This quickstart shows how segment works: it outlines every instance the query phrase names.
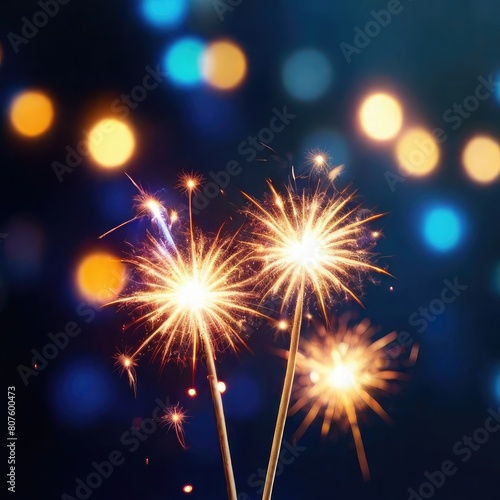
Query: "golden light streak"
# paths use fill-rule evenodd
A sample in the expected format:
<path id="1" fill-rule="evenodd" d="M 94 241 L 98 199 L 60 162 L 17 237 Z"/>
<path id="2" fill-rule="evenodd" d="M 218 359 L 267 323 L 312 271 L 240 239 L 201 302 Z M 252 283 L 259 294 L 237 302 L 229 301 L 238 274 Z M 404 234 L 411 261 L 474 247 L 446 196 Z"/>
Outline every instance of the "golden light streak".
<path id="1" fill-rule="evenodd" d="M 187 449 L 187 445 L 186 445 L 184 428 L 183 426 L 187 418 L 186 414 L 180 406 L 178 402 L 175 406 L 171 406 L 166 409 L 162 419 L 164 423 L 168 425 L 168 430 L 173 428 L 176 434 L 176 436 L 182 448 Z"/>
<path id="2" fill-rule="evenodd" d="M 397 381 L 407 379 L 406 374 L 395 370 L 396 361 L 389 358 L 384 348 L 397 338 L 395 331 L 377 340 L 372 339 L 378 331 L 367 318 L 352 326 L 349 316 L 342 316 L 334 329 L 320 328 L 317 336 L 310 340 L 302 340 L 296 363 L 297 376 L 293 396 L 295 402 L 288 413 L 292 415 L 303 409 L 307 413 L 294 437 L 299 439 L 315 419 L 322 416 L 321 435 L 326 436 L 334 422 L 342 431 L 351 430 L 355 441 L 358 458 L 364 478 L 368 479 L 370 474 L 358 422 L 358 413 L 371 409 L 387 422 L 392 422 L 389 416 L 377 400 L 378 395 L 392 393 Z"/>

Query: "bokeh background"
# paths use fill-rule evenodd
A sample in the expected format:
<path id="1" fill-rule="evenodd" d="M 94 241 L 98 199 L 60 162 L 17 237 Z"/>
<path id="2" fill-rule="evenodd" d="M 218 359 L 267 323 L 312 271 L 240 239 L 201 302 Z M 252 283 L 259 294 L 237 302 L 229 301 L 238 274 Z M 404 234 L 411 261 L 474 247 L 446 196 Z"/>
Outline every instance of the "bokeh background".
<path id="1" fill-rule="evenodd" d="M 114 307 L 99 307 L 127 286 L 127 269 L 116 261 L 145 236 L 149 220 L 134 221 L 99 241 L 98 236 L 135 215 L 133 201 L 137 191 L 124 172 L 185 219 L 186 198 L 174 187 L 181 171 L 200 171 L 206 182 L 195 202 L 197 225 L 208 231 L 243 223 L 241 190 L 262 197 L 268 177 L 278 186 L 288 181 L 292 171 L 311 172 L 311 154 L 325 154 L 327 172 L 335 167 L 335 186 L 356 188 L 365 206 L 387 214 L 373 230 L 381 231 L 377 250 L 395 278 L 384 277 L 365 286 L 364 309 L 349 301 L 333 305 L 332 314 L 354 311 L 381 326 L 381 332 L 406 332 L 421 352 L 400 394 L 381 400 L 395 422 L 389 426 L 368 411 L 360 421 L 373 480 L 362 480 L 351 434 L 320 439 L 320 423 L 313 424 L 299 443 L 302 451 L 282 471 L 275 484 L 275 499 L 315 499 L 498 498 L 500 471 L 500 432 L 491 432 L 464 463 L 454 451 L 455 443 L 473 434 L 500 405 L 500 247 L 499 228 L 500 118 L 500 4 L 494 0 L 392 1 L 131 0 L 2 1 L 0 98 L 3 130 L 0 230 L 0 304 L 4 384 L 17 387 L 17 496 L 24 499 L 77 498 L 77 477 L 83 480 L 116 449 L 126 460 L 88 496 L 97 499 L 223 499 L 225 488 L 205 370 L 201 364 L 195 378 L 196 398 L 186 394 L 192 384 L 190 368 L 140 360 L 137 399 L 113 367 L 113 353 L 140 340 L 142 329 L 123 329 L 129 318 Z M 270 351 L 271 346 L 286 346 L 286 338 L 271 324 L 262 324 L 247 341 L 253 352 L 219 355 L 220 378 L 228 385 L 224 394 L 239 500 L 259 499 L 260 471 L 266 468 L 285 364 Z M 160 427 L 136 447 L 122 442 L 167 398 L 182 405 L 190 417 L 185 427 L 188 451 L 178 445 L 174 433 Z M 67 329 L 78 333 L 46 363 L 33 357 L 50 342 L 49 336 Z M 458 468 L 441 487 L 420 487 L 448 459 Z M 447 280 L 463 287 L 450 305 L 439 301 Z M 300 423 L 300 415 L 289 419 L 285 434 L 288 439 Z"/>

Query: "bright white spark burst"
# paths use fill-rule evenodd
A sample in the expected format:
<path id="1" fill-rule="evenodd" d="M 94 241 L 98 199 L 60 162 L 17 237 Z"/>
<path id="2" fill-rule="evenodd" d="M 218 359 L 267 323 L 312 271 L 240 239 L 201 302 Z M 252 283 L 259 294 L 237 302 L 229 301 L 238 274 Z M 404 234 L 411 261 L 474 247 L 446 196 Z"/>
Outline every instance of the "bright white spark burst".
<path id="1" fill-rule="evenodd" d="M 252 205 L 248 212 L 254 223 L 254 227 L 247 244 L 252 247 L 256 259 L 264 263 L 260 272 L 261 281 L 268 284 L 264 295 L 282 293 L 284 306 L 290 301 L 303 281 L 315 294 L 326 318 L 326 304 L 332 297 L 332 291 L 348 295 L 360 302 L 351 286 L 353 282 L 358 282 L 361 273 L 372 270 L 388 274 L 384 270 L 371 264 L 372 254 L 361 242 L 362 237 L 366 235 L 366 225 L 382 215 L 373 215 L 357 206 L 351 209 L 346 208 L 353 199 L 353 194 L 340 193 L 336 195 L 330 195 L 326 192 L 318 189 L 311 193 L 304 191 L 299 195 L 289 185 L 285 196 L 281 196 L 270 182 L 272 203 L 262 203 L 247 195 Z"/>

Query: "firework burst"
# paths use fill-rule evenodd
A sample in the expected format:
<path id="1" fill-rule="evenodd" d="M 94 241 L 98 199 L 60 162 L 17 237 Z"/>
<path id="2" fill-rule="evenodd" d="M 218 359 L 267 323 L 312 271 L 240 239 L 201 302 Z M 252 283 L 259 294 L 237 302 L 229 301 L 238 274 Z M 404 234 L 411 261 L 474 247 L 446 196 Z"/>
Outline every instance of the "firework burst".
<path id="1" fill-rule="evenodd" d="M 261 261 L 260 282 L 263 297 L 280 294 L 282 298 L 282 309 L 295 300 L 295 308 L 287 367 L 263 494 L 263 500 L 270 500 L 272 492 L 292 387 L 302 319 L 305 292 L 309 290 L 315 295 L 326 322 L 328 321 L 326 309 L 334 294 L 347 296 L 361 302 L 352 287 L 369 271 L 385 273 L 382 268 L 374 266 L 371 262 L 373 255 L 364 242 L 368 224 L 382 215 L 373 215 L 360 207 L 348 208 L 353 200 L 353 195 L 342 192 L 333 196 L 318 187 L 315 191 L 298 193 L 290 185 L 282 197 L 269 181 L 271 199 L 269 203 L 262 203 L 245 194 L 251 204 L 248 212 L 254 224 L 250 245 L 255 259 Z"/>
<path id="2" fill-rule="evenodd" d="M 358 413 L 370 408 L 389 424 L 392 420 L 376 399 L 382 393 L 391 394 L 396 390 L 398 381 L 407 379 L 406 374 L 396 370 L 396 361 L 389 356 L 385 348 L 397 338 L 395 331 L 377 340 L 372 339 L 380 329 L 373 327 L 367 318 L 351 327 L 349 315 L 340 318 L 337 326 L 333 329 L 320 328 L 316 337 L 311 340 L 302 340 L 296 366 L 298 376 L 295 384 L 293 397 L 295 401 L 289 411 L 290 416 L 301 410 L 306 410 L 306 415 L 294 436 L 298 439 L 316 418 L 322 417 L 321 435 L 327 436 L 334 421 L 342 431 L 350 429 L 354 438 L 359 462 L 364 478 L 369 479 L 369 469 L 358 423 Z"/>

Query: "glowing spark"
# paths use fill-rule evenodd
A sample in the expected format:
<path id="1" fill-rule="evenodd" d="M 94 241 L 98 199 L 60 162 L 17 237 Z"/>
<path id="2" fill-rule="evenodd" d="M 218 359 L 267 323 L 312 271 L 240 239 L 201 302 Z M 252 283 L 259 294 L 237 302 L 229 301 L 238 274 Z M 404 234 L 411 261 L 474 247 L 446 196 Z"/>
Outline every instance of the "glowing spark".
<path id="1" fill-rule="evenodd" d="M 193 490 L 193 486 L 191 485 L 185 485 L 183 488 L 183 492 L 188 494 L 192 492 Z"/>
<path id="2" fill-rule="evenodd" d="M 324 156 L 320 154 L 319 154 L 315 156 L 314 161 L 316 166 L 322 167 L 325 163 L 325 161 L 326 161 Z"/>
<path id="3" fill-rule="evenodd" d="M 178 440 L 183 449 L 188 449 L 185 441 L 185 434 L 183 425 L 187 419 L 187 415 L 179 405 L 179 402 L 174 406 L 170 406 L 165 410 L 165 414 L 162 418 L 164 422 L 168 425 L 168 430 L 174 428 Z"/>
<path id="4" fill-rule="evenodd" d="M 391 423 L 391 419 L 375 398 L 381 392 L 390 393 L 395 386 L 395 382 L 407 378 L 405 374 L 394 370 L 395 362 L 390 360 L 383 349 L 397 338 L 395 331 L 374 342 L 372 338 L 379 330 L 371 325 L 370 321 L 366 319 L 355 325 L 349 325 L 349 316 L 343 316 L 340 320 L 335 331 L 320 331 L 320 335 L 310 341 L 302 340 L 296 367 L 298 376 L 295 384 L 294 393 L 295 404 L 290 408 L 289 414 L 293 415 L 300 410 L 306 410 L 306 416 L 294 436 L 299 439 L 316 417 L 323 413 L 322 433 L 323 437 L 329 433 L 332 423 L 336 421 L 342 431 L 350 429 L 354 438 L 361 470 L 365 479 L 369 478 L 369 469 L 358 423 L 358 412 L 370 408 L 386 421 Z"/>
<path id="5" fill-rule="evenodd" d="M 217 387 L 220 393 L 222 394 L 226 392 L 227 387 L 225 383 L 221 381 L 219 381 L 217 385 Z"/>
<path id="6" fill-rule="evenodd" d="M 190 173 L 185 173 L 181 174 L 177 187 L 186 192 L 191 193 L 197 190 L 203 181 L 203 176 L 192 172 Z"/>
<path id="7" fill-rule="evenodd" d="M 133 389 L 135 396 L 137 387 L 136 384 L 137 381 L 135 368 L 137 364 L 133 358 L 126 353 L 121 353 L 119 352 L 113 356 L 116 361 L 115 366 L 119 367 L 120 374 L 127 373 L 128 378 L 130 387 Z"/>
<path id="8" fill-rule="evenodd" d="M 278 329 L 284 331 L 288 329 L 288 323 L 284 320 L 282 320 L 278 322 Z"/>
<path id="9" fill-rule="evenodd" d="M 307 154 L 306 159 L 307 157 L 306 163 L 310 169 L 312 166 L 312 172 L 316 171 L 320 171 L 329 165 L 330 157 L 326 152 L 319 149 L 314 149 Z"/>
<path id="10" fill-rule="evenodd" d="M 197 393 L 196 389 L 192 388 L 190 388 L 191 389 L 188 389 L 187 393 L 190 397 L 194 397 L 198 394 Z"/>

